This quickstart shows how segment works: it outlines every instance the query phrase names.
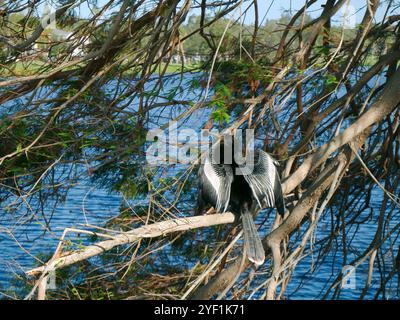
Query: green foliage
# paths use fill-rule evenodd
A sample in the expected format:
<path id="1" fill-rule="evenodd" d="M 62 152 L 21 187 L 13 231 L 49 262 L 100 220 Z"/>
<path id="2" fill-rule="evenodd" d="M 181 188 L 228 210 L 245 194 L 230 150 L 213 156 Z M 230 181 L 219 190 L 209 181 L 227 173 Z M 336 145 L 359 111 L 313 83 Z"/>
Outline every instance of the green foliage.
<path id="1" fill-rule="evenodd" d="M 214 89 L 215 89 L 215 93 L 211 103 L 215 110 L 212 113 L 212 117 L 213 119 L 221 124 L 223 124 L 224 122 L 228 123 L 230 120 L 230 116 L 225 106 L 226 102 L 230 98 L 232 94 L 229 88 L 219 81 L 215 86 Z"/>
<path id="2" fill-rule="evenodd" d="M 326 73 L 323 79 L 326 86 L 330 89 L 334 89 L 339 82 L 335 75 L 334 75 L 330 73 Z"/>
<path id="3" fill-rule="evenodd" d="M 212 116 L 213 120 L 217 121 L 221 126 L 224 122 L 229 123 L 230 119 L 230 117 L 228 113 L 226 108 L 218 106 L 216 110 L 212 112 Z"/>
<path id="4" fill-rule="evenodd" d="M 264 84 L 270 83 L 271 79 L 270 69 L 269 71 L 268 65 L 260 63 L 246 61 L 244 60 L 228 60 L 218 64 L 217 69 L 218 79 L 226 85 L 230 87 L 232 92 L 239 92 L 244 91 L 248 89 L 255 91 L 259 85 Z"/>

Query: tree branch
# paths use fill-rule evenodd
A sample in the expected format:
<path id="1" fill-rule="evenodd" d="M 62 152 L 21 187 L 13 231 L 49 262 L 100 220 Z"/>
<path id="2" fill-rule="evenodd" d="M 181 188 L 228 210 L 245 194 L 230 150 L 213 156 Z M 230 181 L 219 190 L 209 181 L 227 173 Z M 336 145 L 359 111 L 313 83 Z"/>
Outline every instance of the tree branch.
<path id="1" fill-rule="evenodd" d="M 174 219 L 155 223 L 143 226 L 125 233 L 117 235 L 111 240 L 102 241 L 86 247 L 82 250 L 72 252 L 59 258 L 55 259 L 44 265 L 26 272 L 29 275 L 37 275 L 43 273 L 47 273 L 76 263 L 82 261 L 110 250 L 114 247 L 134 242 L 140 239 L 147 238 L 153 238 L 166 235 L 170 233 L 195 229 L 205 227 L 231 223 L 235 222 L 235 217 L 233 213 L 228 212 L 221 214 L 216 214 Z"/>

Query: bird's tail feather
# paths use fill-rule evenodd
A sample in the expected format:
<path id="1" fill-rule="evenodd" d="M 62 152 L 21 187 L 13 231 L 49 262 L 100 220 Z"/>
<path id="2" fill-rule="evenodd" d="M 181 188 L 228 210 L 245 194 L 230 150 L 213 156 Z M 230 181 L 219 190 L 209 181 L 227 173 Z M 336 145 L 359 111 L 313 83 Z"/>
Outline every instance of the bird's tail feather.
<path id="1" fill-rule="evenodd" d="M 244 248 L 248 258 L 250 261 L 257 265 L 263 265 L 265 258 L 265 252 L 260 238 L 257 231 L 256 226 L 254 222 L 253 217 L 250 211 L 246 210 L 242 212 L 242 220 L 244 235 Z"/>

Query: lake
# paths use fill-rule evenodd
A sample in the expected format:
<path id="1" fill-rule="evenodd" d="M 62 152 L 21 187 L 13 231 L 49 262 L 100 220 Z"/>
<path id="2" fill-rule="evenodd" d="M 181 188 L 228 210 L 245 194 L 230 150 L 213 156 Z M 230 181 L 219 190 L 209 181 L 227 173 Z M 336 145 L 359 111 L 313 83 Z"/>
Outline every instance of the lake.
<path id="1" fill-rule="evenodd" d="M 45 211 L 45 216 L 35 216 L 24 210 L 6 211 L 4 202 L 0 211 L 0 297 L 7 298 L 2 291 L 14 291 L 19 292 L 19 288 L 14 287 L 14 279 L 18 275 L 40 263 L 40 256 L 44 254 L 51 255 L 57 246 L 59 238 L 65 228 L 82 228 L 86 224 L 102 226 L 109 220 L 120 213 L 120 208 L 123 197 L 117 193 L 111 193 L 107 190 L 95 186 L 89 181 L 83 180 L 77 182 L 75 186 L 71 188 L 64 202 L 57 204 L 54 210 Z M 285 299 L 316 299 L 320 294 L 343 267 L 343 262 L 339 254 L 329 255 L 318 269 L 311 272 L 316 257 L 311 254 L 300 261 L 285 294 Z M 361 252 L 367 248 L 375 233 L 377 226 L 377 217 L 380 208 L 383 191 L 376 187 L 373 191 L 370 207 L 373 213 L 373 218 L 365 221 L 360 225 L 358 230 L 353 230 L 354 237 L 349 244 L 348 262 L 351 256 Z M 367 275 L 368 260 L 361 264 L 356 270 L 354 278 L 355 288 L 344 289 L 340 298 L 345 299 L 358 298 L 364 286 Z M 210 114 L 209 110 L 204 109 L 197 112 L 189 119 L 183 119 L 179 122 L 187 127 L 199 130 Z M 329 216 L 324 216 L 318 225 L 315 241 L 316 242 L 329 234 L 331 223 Z M 399 298 L 397 288 L 397 276 L 395 276 L 388 287 L 387 298 Z M 375 272 L 371 287 L 376 288 L 380 286 L 380 277 Z M 161 125 L 167 123 L 169 118 L 178 114 L 166 114 L 165 121 L 160 120 L 157 124 Z M 392 220 L 394 226 L 399 220 L 398 209 Z M 381 257 L 391 262 L 394 257 Z M 155 128 L 156 124 L 150 124 L 150 128 Z M 193 95 L 188 98 L 199 99 Z M 153 110 L 153 115 L 157 114 L 157 110 Z M 373 298 L 367 294 L 366 298 Z M 175 166 L 172 170 L 178 170 Z"/>

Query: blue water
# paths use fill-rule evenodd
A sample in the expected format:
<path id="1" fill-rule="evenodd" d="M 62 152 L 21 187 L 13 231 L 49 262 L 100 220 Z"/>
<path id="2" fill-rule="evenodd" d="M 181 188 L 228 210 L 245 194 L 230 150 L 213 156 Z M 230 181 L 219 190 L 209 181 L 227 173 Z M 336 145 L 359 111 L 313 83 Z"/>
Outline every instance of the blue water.
<path id="1" fill-rule="evenodd" d="M 42 254 L 51 255 L 54 251 L 65 228 L 89 229 L 83 226 L 89 224 L 91 225 L 102 226 L 109 219 L 117 215 L 119 211 L 121 196 L 116 194 L 111 194 L 105 190 L 92 187 L 88 184 L 78 184 L 70 190 L 65 202 L 55 208 L 54 212 L 46 212 L 45 217 L 33 218 L 21 210 L 24 214 L 20 215 L 16 212 L 8 213 L 2 210 L 0 217 L 0 288 L 13 291 L 12 284 L 12 280 L 19 274 L 40 263 Z M 18 292 L 18 288 L 14 291 Z M 76 235 L 71 235 L 76 238 Z"/>
<path id="2" fill-rule="evenodd" d="M 35 266 L 42 263 L 42 254 L 51 255 L 54 251 L 65 228 L 80 228 L 87 229 L 86 224 L 102 226 L 109 220 L 120 213 L 120 207 L 124 200 L 120 194 L 111 192 L 93 185 L 90 181 L 78 180 L 77 184 L 69 190 L 67 197 L 64 202 L 57 204 L 54 210 L 44 210 L 44 216 L 37 215 L 23 207 L 18 210 L 9 211 L 5 210 L 7 204 L 3 203 L 0 212 L 0 298 L 3 290 L 18 292 L 18 288 L 13 288 L 14 280 L 18 275 Z M 286 290 L 285 299 L 316 299 L 331 283 L 344 264 L 340 246 L 336 254 L 330 252 L 323 263 L 316 270 L 312 270 L 317 257 L 315 253 L 310 253 L 308 243 L 307 255 L 300 261 Z M 377 220 L 383 193 L 379 188 L 375 188 L 372 195 L 371 208 L 373 212 L 372 218 L 365 221 L 360 225 L 359 230 L 351 230 L 350 235 L 355 234 L 354 238 L 348 243 L 348 252 L 347 262 L 367 248 L 375 233 L 377 226 Z M 340 298 L 347 299 L 358 298 L 364 286 L 368 263 L 366 259 L 356 270 L 355 277 L 356 289 L 344 289 Z M 183 119 L 179 123 L 187 128 L 199 129 L 209 115 L 209 110 L 203 108 L 189 118 Z M 316 236 L 317 241 L 328 235 L 331 225 L 329 214 L 322 217 L 318 225 Z M 154 124 L 150 123 L 150 128 L 162 125 L 166 123 L 185 109 L 175 108 L 172 113 L 164 112 L 165 118 L 157 118 Z M 394 276 L 392 284 L 388 286 L 387 298 L 398 298 L 398 293 L 396 289 L 397 276 Z M 377 289 L 381 283 L 378 273 L 374 273 L 372 288 Z M 400 222 L 398 209 L 393 212 L 392 227 Z M 200 98 L 192 95 L 184 97 L 196 101 Z M 382 257 L 387 260 L 388 264 L 392 263 L 393 257 Z M 159 110 L 153 110 L 151 116 L 156 116 Z M 365 298 L 372 298 L 372 294 L 367 294 Z M 398 239 L 394 239 L 394 243 L 398 243 Z M 175 165 L 173 170 L 178 170 Z M 364 213 L 369 215 L 369 210 Z"/>
<path id="3" fill-rule="evenodd" d="M 13 288 L 13 280 L 16 275 L 29 269 L 40 261 L 41 253 L 52 254 L 55 249 L 64 228 L 78 228 L 89 229 L 83 225 L 88 224 L 102 226 L 111 218 L 118 215 L 123 197 L 91 186 L 86 184 L 76 186 L 71 189 L 65 202 L 56 208 L 48 225 L 45 225 L 44 218 L 26 222 L 27 216 L 19 216 L 14 212 L 11 218 L 9 213 L 2 213 L 0 221 L 0 274 L 0 285 L 4 289 L 18 292 L 18 288 Z M 308 255 L 300 262 L 286 291 L 285 298 L 290 299 L 310 299 L 317 298 L 319 294 L 331 281 L 343 265 L 339 253 L 337 261 L 333 263 L 333 255 L 329 254 L 327 260 L 316 270 L 311 273 L 311 269 L 316 256 Z M 356 237 L 351 244 L 352 249 L 358 254 L 367 248 L 375 233 L 377 224 L 375 220 L 364 222 L 357 233 Z M 362 291 L 367 275 L 368 260 L 357 267 L 355 275 L 356 289 L 344 289 L 341 298 L 357 298 Z M 317 230 L 317 241 L 328 234 L 330 221 L 326 218 L 320 221 Z M 374 196 L 377 201 L 372 203 L 373 209 L 378 211 L 380 204 L 381 190 L 374 190 Z M 376 272 L 371 288 L 378 288 L 380 280 Z M 398 298 L 395 285 L 392 290 L 393 296 Z M 392 223 L 399 222 L 398 214 Z M 12 232 L 13 236 L 5 232 L 5 228 Z M 301 283 L 301 288 L 296 290 Z M 366 298 L 372 298 L 368 294 Z"/>

